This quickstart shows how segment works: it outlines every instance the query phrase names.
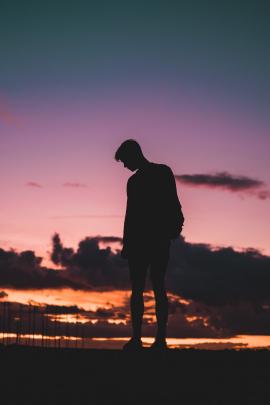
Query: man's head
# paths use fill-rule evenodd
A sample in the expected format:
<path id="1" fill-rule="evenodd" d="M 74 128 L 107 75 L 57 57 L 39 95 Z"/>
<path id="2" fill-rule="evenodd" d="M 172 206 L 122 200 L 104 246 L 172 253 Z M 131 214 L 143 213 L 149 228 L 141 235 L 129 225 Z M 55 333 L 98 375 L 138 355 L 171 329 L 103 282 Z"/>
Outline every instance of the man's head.
<path id="1" fill-rule="evenodd" d="M 117 150 L 115 154 L 115 160 L 123 162 L 124 166 L 128 168 L 129 170 L 134 171 L 139 168 L 141 162 L 145 159 L 140 146 L 137 141 L 136 141 L 132 139 L 127 139 L 129 140 L 124 141 Z"/>

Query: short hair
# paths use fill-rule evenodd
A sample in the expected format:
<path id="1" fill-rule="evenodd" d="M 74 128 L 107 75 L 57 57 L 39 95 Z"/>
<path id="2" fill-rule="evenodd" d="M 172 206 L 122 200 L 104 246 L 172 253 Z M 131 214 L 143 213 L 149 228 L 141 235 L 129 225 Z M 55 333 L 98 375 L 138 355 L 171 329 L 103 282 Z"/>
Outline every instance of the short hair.
<path id="1" fill-rule="evenodd" d="M 124 141 L 117 150 L 115 154 L 115 160 L 118 161 L 130 156 L 139 156 L 139 157 L 143 156 L 143 154 L 141 148 L 139 144 L 136 140 L 132 139 L 127 139 L 129 140 Z"/>

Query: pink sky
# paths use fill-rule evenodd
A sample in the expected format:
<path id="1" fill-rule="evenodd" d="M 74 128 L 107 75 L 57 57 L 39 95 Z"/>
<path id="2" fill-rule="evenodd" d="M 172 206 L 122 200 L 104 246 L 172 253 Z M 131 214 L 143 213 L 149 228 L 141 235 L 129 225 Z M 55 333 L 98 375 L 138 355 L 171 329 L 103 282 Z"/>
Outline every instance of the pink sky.
<path id="1" fill-rule="evenodd" d="M 41 100 L 33 96 L 26 99 L 12 99 L 9 108 L 16 121 L 1 119 L 0 124 L 2 141 L 1 164 L 1 185 L 0 218 L 1 230 L 0 243 L 3 248 L 32 249 L 45 258 L 50 247 L 50 239 L 54 232 L 59 232 L 65 245 L 75 247 L 82 238 L 93 235 L 122 235 L 126 198 L 125 190 L 127 178 L 132 174 L 113 160 L 115 150 L 124 139 L 132 137 L 138 140 L 149 160 L 168 164 L 176 174 L 210 173 L 227 171 L 235 175 L 243 175 L 262 180 L 268 185 L 269 143 L 267 136 L 267 126 L 256 117 L 243 113 L 236 113 L 234 106 L 216 100 L 214 95 L 195 97 L 187 93 L 176 97 L 161 90 L 148 91 L 142 96 L 138 90 L 131 95 L 120 91 L 117 98 L 83 99 L 78 97 L 71 100 Z M 178 191 L 186 219 L 183 234 L 188 241 L 210 243 L 216 245 L 232 246 L 238 249 L 250 247 L 261 249 L 265 254 L 269 254 L 269 231 L 270 227 L 269 200 L 260 200 L 254 196 L 220 190 L 193 188 L 178 184 Z"/>

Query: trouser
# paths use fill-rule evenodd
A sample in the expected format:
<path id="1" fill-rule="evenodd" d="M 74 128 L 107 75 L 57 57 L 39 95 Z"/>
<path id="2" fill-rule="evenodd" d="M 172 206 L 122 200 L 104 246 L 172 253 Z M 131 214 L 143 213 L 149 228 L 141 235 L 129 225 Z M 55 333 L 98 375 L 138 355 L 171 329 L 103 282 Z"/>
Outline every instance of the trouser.
<path id="1" fill-rule="evenodd" d="M 150 266 L 150 277 L 152 284 L 155 297 L 157 324 L 158 325 L 157 334 L 157 339 L 164 339 L 166 335 L 166 327 L 168 316 L 168 302 L 165 287 L 165 277 L 170 251 L 170 239 L 161 238 L 149 243 L 140 243 L 129 246 L 128 253 L 128 260 L 130 275 L 130 279 L 132 287 L 132 292 L 130 305 L 131 309 L 131 317 L 133 329 L 133 335 L 136 339 L 141 337 L 141 326 L 144 309 L 143 294 L 148 269 Z"/>
<path id="2" fill-rule="evenodd" d="M 157 283 L 164 281 L 168 262 L 169 258 L 170 248 L 170 239 L 166 238 L 160 238 L 152 241 L 147 244 L 146 242 L 142 243 L 134 243 L 128 247 L 128 262 L 130 274 L 130 279 L 132 286 L 137 285 L 144 288 L 148 268 L 150 267 L 150 278 L 153 284 L 153 286 Z"/>

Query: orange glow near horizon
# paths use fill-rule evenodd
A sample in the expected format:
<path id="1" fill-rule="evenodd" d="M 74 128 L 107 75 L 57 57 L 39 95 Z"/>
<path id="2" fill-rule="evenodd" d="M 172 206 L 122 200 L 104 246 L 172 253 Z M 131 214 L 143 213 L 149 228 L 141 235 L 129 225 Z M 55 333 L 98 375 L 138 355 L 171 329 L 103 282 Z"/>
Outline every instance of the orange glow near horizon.
<path id="1" fill-rule="evenodd" d="M 100 291 L 94 291 L 74 290 L 66 288 L 64 289 L 25 290 L 5 289 L 8 296 L 6 300 L 12 302 L 16 302 L 24 304 L 28 304 L 30 302 L 34 304 L 42 303 L 42 304 L 67 306 L 76 305 L 81 309 L 95 311 L 99 308 L 109 309 L 113 306 L 122 306 L 129 299 L 130 293 L 129 291 L 118 290 Z"/>
<path id="2" fill-rule="evenodd" d="M 45 314 L 52 322 L 55 321 L 62 323 L 79 324 L 96 324 L 99 322 L 107 322 L 108 325 L 123 325 L 129 330 L 130 319 L 129 308 L 129 303 L 130 291 L 114 290 L 116 291 L 75 291 L 70 289 L 54 290 L 27 290 L 23 291 L 11 289 L 5 289 L 8 296 L 5 301 L 36 305 L 77 306 L 81 309 L 86 311 L 86 313 L 56 314 Z M 270 336 L 243 335 L 226 338 L 168 338 L 168 343 L 171 348 L 179 347 L 180 348 L 187 347 L 216 349 L 214 348 L 226 348 L 231 345 L 235 348 L 250 348 L 265 347 L 270 348 Z M 91 342 L 86 344 L 86 347 L 115 348 L 120 348 L 127 338 L 105 338 L 94 338 Z M 155 324 L 153 291 L 147 291 L 147 300 L 145 300 L 145 314 L 144 318 L 145 324 L 150 326 Z M 205 327 L 209 326 L 207 317 L 197 315 L 187 310 L 183 320 L 191 325 L 194 323 L 195 328 L 197 322 L 202 322 Z M 105 310 L 116 310 L 116 314 L 120 312 L 126 314 L 126 318 L 120 318 L 116 315 L 109 315 L 104 318 L 96 316 L 95 311 L 100 309 Z M 169 293 L 170 298 L 188 306 L 192 302 Z M 170 313 L 168 326 L 175 325 L 178 315 Z M 147 346 L 154 340 L 148 336 L 142 339 Z M 87 311 L 92 311 L 89 317 L 87 317 Z"/>
<path id="3" fill-rule="evenodd" d="M 211 338 L 167 338 L 167 343 L 170 348 L 204 348 L 209 349 L 210 345 L 217 344 L 224 344 L 224 345 L 229 343 L 234 344 L 236 348 L 250 348 L 248 349 L 265 348 L 270 349 L 270 336 L 258 335 L 239 335 L 232 338 L 221 339 Z M 93 341 L 104 342 L 109 341 L 122 342 L 126 342 L 129 338 L 92 338 Z M 151 345 L 155 338 L 147 337 L 143 337 L 142 340 L 146 347 Z"/>
<path id="4" fill-rule="evenodd" d="M 215 350 L 232 349 L 236 350 L 251 349 L 265 349 L 270 350 L 270 336 L 258 335 L 239 335 L 232 338 L 223 339 L 207 338 L 167 338 L 167 344 L 170 349 L 191 349 L 189 348 L 204 350 Z M 51 342 L 54 346 L 63 347 L 68 344 L 68 348 L 77 347 L 77 343 L 83 344 L 83 348 L 116 349 L 120 349 L 130 339 L 125 337 L 109 338 L 84 338 L 73 336 L 57 336 L 43 336 L 39 334 L 20 334 L 20 344 L 25 345 L 29 345 L 35 341 L 34 345 L 40 346 L 42 342 Z M 10 344 L 15 343 L 17 335 L 14 333 L 0 333 L 0 340 L 4 340 Z M 153 342 L 155 338 L 147 337 L 142 337 L 142 342 L 147 349 Z M 75 342 L 75 346 L 72 346 L 72 342 Z M 48 347 L 47 343 L 44 345 Z"/>

